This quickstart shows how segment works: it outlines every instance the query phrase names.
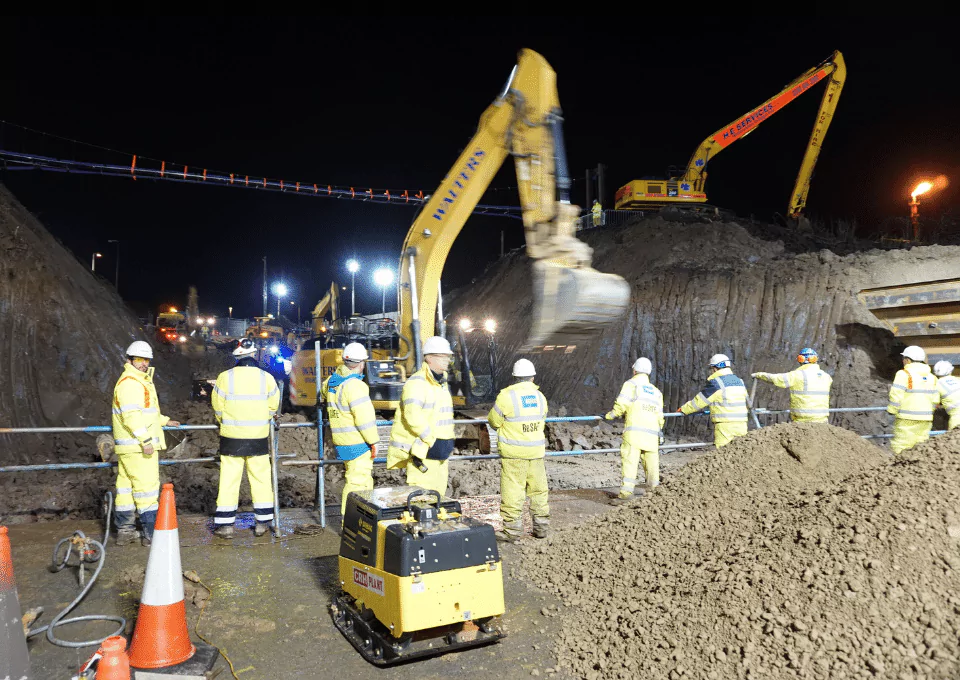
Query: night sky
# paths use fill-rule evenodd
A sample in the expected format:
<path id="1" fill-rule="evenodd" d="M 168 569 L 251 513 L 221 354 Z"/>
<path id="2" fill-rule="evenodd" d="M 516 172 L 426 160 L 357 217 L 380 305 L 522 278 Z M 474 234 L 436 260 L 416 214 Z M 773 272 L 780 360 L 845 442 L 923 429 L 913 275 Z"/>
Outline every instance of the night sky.
<path id="1" fill-rule="evenodd" d="M 613 192 L 630 179 L 662 175 L 670 164 L 683 166 L 700 140 L 756 107 L 791 80 L 840 49 L 848 65 L 848 78 L 813 179 L 807 215 L 858 220 L 860 236 L 869 236 L 886 217 L 906 215 L 909 190 L 918 178 L 945 173 L 954 183 L 923 206 L 933 213 L 957 206 L 960 182 L 960 140 L 955 29 L 909 29 L 905 22 L 878 24 L 812 17 L 759 20 L 705 16 L 673 21 L 632 12 L 622 17 L 436 19 L 337 17 L 296 19 L 4 19 L 1 149 L 124 165 L 133 153 L 177 166 L 339 186 L 432 192 L 474 133 L 480 115 L 501 89 L 522 47 L 542 53 L 556 70 L 576 202 L 583 205 L 585 170 L 600 163 L 607 165 L 605 207 L 613 207 Z M 188 286 L 196 285 L 203 314 L 250 316 L 261 313 L 262 256 L 268 257 L 269 279 L 286 281 L 305 318 L 332 279 L 350 285 L 343 261 L 354 255 L 364 267 L 357 276 L 358 312 L 380 312 L 380 292 L 371 279 L 376 266 L 396 267 L 401 244 L 415 212 L 411 208 L 203 186 L 32 171 L 0 172 L 1 181 L 83 262 L 100 250 L 97 272 L 113 282 L 115 238 L 121 240 L 120 294 L 141 314 L 162 304 L 184 305 Z M 822 92 L 819 85 L 712 161 L 707 187 L 710 203 L 765 220 L 784 212 Z M 501 229 L 508 249 L 524 243 L 521 222 L 501 217 L 474 217 L 467 223 L 446 265 L 445 288 L 466 284 L 499 254 Z M 482 202 L 516 205 L 514 169 L 508 160 Z M 22 126 L 120 153 L 24 131 Z"/>

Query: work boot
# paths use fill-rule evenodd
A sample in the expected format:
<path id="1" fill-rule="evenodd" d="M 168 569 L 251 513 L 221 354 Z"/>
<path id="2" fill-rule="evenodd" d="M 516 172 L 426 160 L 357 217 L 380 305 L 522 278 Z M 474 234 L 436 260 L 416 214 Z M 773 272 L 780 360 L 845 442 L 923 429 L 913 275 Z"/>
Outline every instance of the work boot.
<path id="1" fill-rule="evenodd" d="M 213 532 L 213 534 L 218 537 L 226 539 L 232 539 L 233 537 L 234 527 L 231 525 L 223 525 L 216 528 Z"/>
<path id="2" fill-rule="evenodd" d="M 495 537 L 498 542 L 509 543 L 516 543 L 519 537 L 516 537 L 503 531 L 495 531 Z"/>
<path id="3" fill-rule="evenodd" d="M 267 533 L 269 527 L 268 523 L 256 522 L 254 528 L 254 533 L 255 537 L 260 537 Z"/>
<path id="4" fill-rule="evenodd" d="M 539 539 L 545 539 L 548 535 L 548 528 L 545 526 L 534 526 L 532 530 L 532 537 Z"/>
<path id="5" fill-rule="evenodd" d="M 611 505 L 627 505 L 633 502 L 636 498 L 636 494 L 630 494 L 626 495 L 622 494 L 617 497 L 612 499 L 609 501 Z"/>
<path id="6" fill-rule="evenodd" d="M 144 547 L 148 547 L 152 545 L 152 539 L 145 535 L 141 537 L 141 545 Z"/>
<path id="7" fill-rule="evenodd" d="M 117 546 L 124 546 L 136 541 L 139 536 L 139 534 L 135 528 L 121 528 L 117 530 L 116 543 Z"/>

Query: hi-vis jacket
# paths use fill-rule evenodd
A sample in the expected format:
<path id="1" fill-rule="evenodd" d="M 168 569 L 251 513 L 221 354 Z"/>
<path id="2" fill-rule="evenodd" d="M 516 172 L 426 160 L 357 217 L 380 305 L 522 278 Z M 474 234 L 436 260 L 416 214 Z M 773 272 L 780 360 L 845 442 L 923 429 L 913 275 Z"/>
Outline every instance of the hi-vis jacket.
<path id="1" fill-rule="evenodd" d="M 817 364 L 805 364 L 792 371 L 779 374 L 757 373 L 757 378 L 773 384 L 778 387 L 790 389 L 790 402 L 791 420 L 798 422 L 827 422 L 829 415 L 829 402 L 832 377 L 821 369 Z"/>
<path id="2" fill-rule="evenodd" d="M 938 378 L 938 388 L 942 405 L 950 418 L 951 424 L 960 414 L 960 378 L 952 375 Z"/>
<path id="3" fill-rule="evenodd" d="M 333 442 L 340 460 L 353 460 L 369 452 L 371 446 L 377 444 L 379 440 L 374 407 L 369 397 L 369 388 L 360 374 L 352 372 L 342 364 L 323 384 L 321 394 L 325 395 Z"/>
<path id="4" fill-rule="evenodd" d="M 387 468 L 401 468 L 406 466 L 408 459 L 412 456 L 422 460 L 428 458 L 427 452 L 439 440 L 454 440 L 452 395 L 446 386 L 435 379 L 427 364 L 407 379 L 402 390 L 400 404 L 395 412 L 387 458 Z"/>
<path id="5" fill-rule="evenodd" d="M 714 372 L 708 377 L 706 386 L 696 396 L 681 407 L 681 411 L 688 415 L 709 407 L 712 423 L 747 422 L 748 418 L 748 411 L 746 402 L 748 394 L 744 384 L 740 378 L 733 374 L 731 368 L 725 368 Z"/>
<path id="6" fill-rule="evenodd" d="M 896 374 L 894 381 L 889 393 L 887 411 L 900 419 L 932 422 L 935 407 L 940 403 L 940 395 L 937 378 L 932 374 L 929 365 L 919 362 L 911 362 Z"/>
<path id="7" fill-rule="evenodd" d="M 663 413 L 663 396 L 659 389 L 650 383 L 648 375 L 640 373 L 624 383 L 611 412 L 617 417 L 626 416 L 623 440 L 624 444 L 647 451 L 658 450 L 660 433 L 663 428 L 665 420 Z"/>
<path id="8" fill-rule="evenodd" d="M 280 399 L 278 387 L 275 380 L 271 375 L 254 365 L 246 365 L 242 364 L 219 374 L 212 395 L 211 401 L 215 416 L 220 425 L 220 436 L 229 439 L 268 439 L 270 418 L 278 411 Z"/>
<path id="9" fill-rule="evenodd" d="M 140 453 L 143 447 L 151 443 L 156 451 L 167 449 L 162 428 L 170 419 L 160 413 L 156 390 L 153 380 L 154 367 L 149 367 L 146 373 L 140 371 L 131 364 L 127 363 L 115 387 L 112 408 L 112 423 L 116 454 Z"/>
<path id="10" fill-rule="evenodd" d="M 498 432 L 498 451 L 503 458 L 522 459 L 536 459 L 545 457 L 546 442 L 544 430 L 548 407 L 547 400 L 532 381 L 522 381 L 500 391 L 494 406 L 488 414 L 489 425 Z"/>

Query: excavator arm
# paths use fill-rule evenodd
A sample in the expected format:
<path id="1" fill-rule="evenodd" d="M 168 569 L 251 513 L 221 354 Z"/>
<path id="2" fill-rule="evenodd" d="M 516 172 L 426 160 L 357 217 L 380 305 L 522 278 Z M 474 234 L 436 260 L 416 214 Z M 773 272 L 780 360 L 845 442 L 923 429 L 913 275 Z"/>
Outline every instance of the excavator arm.
<path id="1" fill-rule="evenodd" d="M 412 350 L 406 357 L 408 371 L 419 367 L 421 339 L 434 335 L 440 277 L 451 247 L 474 208 L 509 154 L 514 156 L 528 255 L 533 260 L 534 298 L 532 326 L 522 352 L 561 345 L 568 349 L 622 317 L 629 299 L 629 285 L 620 277 L 591 269 L 592 249 L 575 237 L 575 224 L 580 208 L 569 203 L 569 179 L 562 136 L 562 120 L 556 86 L 556 74 L 542 56 L 532 50 L 523 50 L 502 94 L 483 113 L 477 131 L 443 181 L 420 212 L 406 236 L 400 262 L 399 286 L 400 334 L 409 340 Z"/>
<path id="2" fill-rule="evenodd" d="M 694 191 L 703 192 L 707 175 L 706 169 L 710 160 L 727 147 L 747 135 L 776 113 L 820 82 L 828 80 L 814 125 L 788 207 L 788 217 L 797 218 L 805 205 L 811 177 L 819 154 L 822 141 L 832 120 L 846 76 L 846 69 L 842 54 L 837 50 L 830 58 L 793 80 L 778 93 L 753 110 L 706 138 L 696 149 L 686 167 L 682 179 L 691 185 Z"/>
<path id="3" fill-rule="evenodd" d="M 331 282 L 328 292 L 322 297 L 313 310 L 311 314 L 313 320 L 312 329 L 314 336 L 320 336 L 325 326 L 324 318 L 328 311 L 331 313 L 331 324 L 337 320 L 338 316 L 339 290 L 339 285 L 335 282 Z"/>
<path id="4" fill-rule="evenodd" d="M 813 170 L 818 158 L 822 142 L 832 120 L 846 76 L 846 66 L 842 55 L 838 50 L 828 59 L 787 84 L 782 90 L 759 106 L 704 139 L 693 153 L 683 173 L 666 180 L 635 180 L 623 186 L 616 192 L 616 209 L 646 209 L 673 205 L 677 206 L 703 204 L 707 199 L 705 191 L 708 163 L 720 152 L 752 131 L 787 105 L 822 81 L 827 81 L 825 89 L 788 206 L 787 216 L 796 221 L 805 207 Z"/>

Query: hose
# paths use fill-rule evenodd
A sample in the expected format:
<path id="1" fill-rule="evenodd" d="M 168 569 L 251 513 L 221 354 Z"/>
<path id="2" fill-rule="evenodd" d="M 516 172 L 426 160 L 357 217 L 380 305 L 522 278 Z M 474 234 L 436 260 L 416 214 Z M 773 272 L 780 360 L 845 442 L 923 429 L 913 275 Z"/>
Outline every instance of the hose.
<path id="1" fill-rule="evenodd" d="M 104 496 L 107 506 L 103 542 L 86 538 L 83 532 L 77 531 L 71 536 L 60 540 L 54 548 L 51 569 L 56 572 L 62 570 L 66 565 L 75 545 L 78 549 L 80 573 L 79 578 L 82 586 L 84 578 L 84 562 L 98 561 L 96 569 L 90 579 L 77 597 L 54 617 L 49 625 L 27 632 L 27 638 L 46 632 L 47 639 L 55 645 L 71 648 L 81 648 L 100 644 L 108 637 L 120 635 L 126 627 L 126 619 L 118 616 L 104 615 L 87 615 L 65 619 L 64 617 L 80 603 L 94 585 L 105 563 L 105 548 L 109 535 L 109 529 L 113 506 L 113 494 L 108 491 Z M 57 638 L 54 634 L 54 629 L 60 626 L 86 621 L 113 621 L 121 624 L 116 631 L 96 640 L 74 642 Z M 61 548 L 65 544 L 69 545 L 62 560 L 58 560 Z"/>

